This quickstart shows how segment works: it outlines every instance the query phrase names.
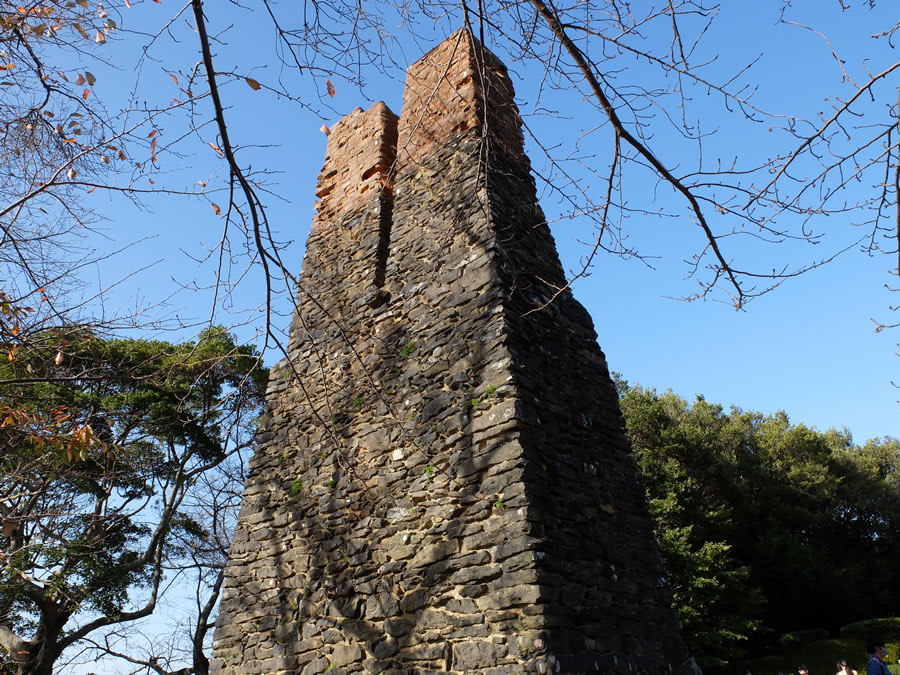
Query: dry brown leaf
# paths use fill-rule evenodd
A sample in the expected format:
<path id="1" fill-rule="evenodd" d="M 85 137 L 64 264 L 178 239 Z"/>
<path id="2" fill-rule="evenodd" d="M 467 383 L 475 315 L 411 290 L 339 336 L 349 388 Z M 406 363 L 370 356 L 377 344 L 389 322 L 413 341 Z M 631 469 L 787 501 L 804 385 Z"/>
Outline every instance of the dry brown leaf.
<path id="1" fill-rule="evenodd" d="M 249 87 L 255 91 L 260 90 L 261 86 L 257 80 L 246 76 L 245 80 Z"/>
<path id="2" fill-rule="evenodd" d="M 327 92 L 328 93 L 330 97 L 334 97 L 336 93 L 336 91 L 330 79 L 329 78 L 326 82 L 326 86 Z"/>
<path id="3" fill-rule="evenodd" d="M 211 203 L 212 209 L 213 207 L 214 212 L 217 216 L 221 214 L 221 208 L 215 203 Z"/>

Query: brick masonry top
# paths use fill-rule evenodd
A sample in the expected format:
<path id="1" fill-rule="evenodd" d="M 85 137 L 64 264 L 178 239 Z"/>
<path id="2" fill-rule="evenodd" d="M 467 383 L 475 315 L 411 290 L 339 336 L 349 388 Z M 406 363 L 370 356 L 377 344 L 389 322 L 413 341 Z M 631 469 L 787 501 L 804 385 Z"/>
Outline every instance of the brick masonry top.
<path id="1" fill-rule="evenodd" d="M 408 70 L 398 137 L 398 171 L 421 161 L 437 148 L 445 145 L 448 140 L 476 127 L 485 130 L 484 137 L 505 145 L 508 154 L 526 162 L 518 112 L 513 99 L 514 92 L 505 67 L 499 59 L 477 41 L 467 29 L 460 29 L 412 65 Z"/>
<path id="2" fill-rule="evenodd" d="M 340 220 L 345 213 L 361 208 L 366 208 L 373 196 L 380 192 L 393 165 L 397 140 L 397 116 L 382 102 L 378 102 L 365 112 L 359 108 L 340 120 L 330 131 L 324 164 L 319 176 L 315 195 L 318 199 L 315 225 Z"/>

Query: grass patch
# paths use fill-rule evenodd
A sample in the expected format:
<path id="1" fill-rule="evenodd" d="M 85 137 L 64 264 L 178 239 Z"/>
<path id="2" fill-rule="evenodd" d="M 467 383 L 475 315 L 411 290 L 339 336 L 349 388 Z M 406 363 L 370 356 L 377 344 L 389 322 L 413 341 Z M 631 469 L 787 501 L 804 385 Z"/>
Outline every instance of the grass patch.
<path id="1" fill-rule="evenodd" d="M 409 358 L 415 350 L 416 344 L 413 340 L 410 340 L 403 348 L 401 351 L 401 355 L 405 358 Z"/>

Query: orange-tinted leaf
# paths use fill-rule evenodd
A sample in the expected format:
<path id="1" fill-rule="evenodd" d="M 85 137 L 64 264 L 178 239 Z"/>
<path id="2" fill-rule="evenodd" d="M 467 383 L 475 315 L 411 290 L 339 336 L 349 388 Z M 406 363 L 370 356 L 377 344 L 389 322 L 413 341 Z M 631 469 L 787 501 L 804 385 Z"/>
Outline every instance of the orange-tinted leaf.
<path id="1" fill-rule="evenodd" d="M 249 87 L 255 91 L 259 90 L 262 86 L 254 79 L 246 76 L 245 80 Z"/>
<path id="2" fill-rule="evenodd" d="M 124 0 L 126 7 L 131 8 L 132 6 L 130 2 L 130 0 Z"/>
<path id="3" fill-rule="evenodd" d="M 213 207 L 214 212 L 217 216 L 221 214 L 221 208 L 215 203 L 211 203 L 212 209 Z"/>
<path id="4" fill-rule="evenodd" d="M 86 81 L 86 79 L 84 75 L 80 73 L 78 73 L 76 80 L 76 85 L 83 85 Z"/>
<path id="5" fill-rule="evenodd" d="M 156 128 L 149 133 L 147 137 L 149 138 L 153 138 L 156 134 L 157 132 Z"/>
<path id="6" fill-rule="evenodd" d="M 223 152 L 213 143 L 209 141 L 209 145 L 219 156 L 223 156 Z"/>
<path id="7" fill-rule="evenodd" d="M 85 88 L 82 95 L 83 99 L 87 100 L 89 96 L 90 90 L 91 89 Z"/>
<path id="8" fill-rule="evenodd" d="M 336 93 L 336 91 L 330 79 L 326 81 L 327 94 L 328 93 L 330 97 L 334 97 Z"/>
<path id="9" fill-rule="evenodd" d="M 93 187 L 86 192 L 89 194 L 95 191 L 96 190 L 96 186 Z"/>
<path id="10" fill-rule="evenodd" d="M 177 87 L 179 84 L 179 82 L 177 77 L 175 74 L 169 73 L 170 76 L 174 82 Z"/>
<path id="11" fill-rule="evenodd" d="M 127 157 L 124 152 L 120 150 L 118 153 L 118 158 L 123 161 L 127 159 Z"/>

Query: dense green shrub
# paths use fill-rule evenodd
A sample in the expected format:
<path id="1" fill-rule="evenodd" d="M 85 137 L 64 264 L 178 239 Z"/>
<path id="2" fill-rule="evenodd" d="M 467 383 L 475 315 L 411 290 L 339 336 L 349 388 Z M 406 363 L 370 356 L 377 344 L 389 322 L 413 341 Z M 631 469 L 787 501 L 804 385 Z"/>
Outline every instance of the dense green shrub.
<path id="1" fill-rule="evenodd" d="M 877 636 L 885 640 L 900 640 L 900 617 L 886 617 L 884 618 L 876 618 L 864 620 L 845 625 L 840 630 L 841 636 L 856 638 L 864 640 L 870 636 Z"/>
<path id="2" fill-rule="evenodd" d="M 799 663 L 807 665 L 811 675 L 832 675 L 836 669 L 836 661 L 840 658 L 847 658 L 850 667 L 865 675 L 868 658 L 863 640 L 856 638 L 840 637 L 820 640 L 797 646 L 786 646 L 759 652 L 745 660 L 743 667 L 749 668 L 753 675 L 775 675 L 780 672 L 796 674 Z M 735 664 L 731 663 L 728 668 L 716 671 L 704 670 L 704 675 L 732 675 L 735 671 Z M 900 654 L 900 642 L 886 639 L 888 652 L 894 660 L 894 654 Z M 892 675 L 900 675 L 900 664 L 889 662 L 888 667 Z"/>
<path id="3" fill-rule="evenodd" d="M 819 640 L 823 640 L 829 638 L 829 631 L 819 628 L 812 628 L 810 629 L 799 630 L 783 634 L 779 639 L 780 644 L 785 647 L 794 647 L 807 644 Z"/>

